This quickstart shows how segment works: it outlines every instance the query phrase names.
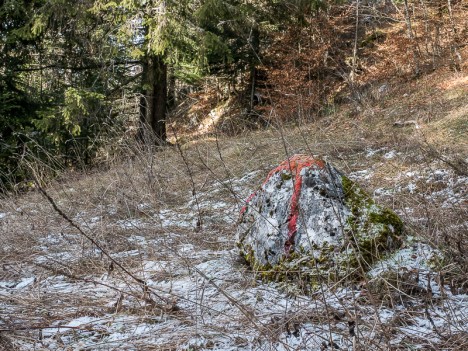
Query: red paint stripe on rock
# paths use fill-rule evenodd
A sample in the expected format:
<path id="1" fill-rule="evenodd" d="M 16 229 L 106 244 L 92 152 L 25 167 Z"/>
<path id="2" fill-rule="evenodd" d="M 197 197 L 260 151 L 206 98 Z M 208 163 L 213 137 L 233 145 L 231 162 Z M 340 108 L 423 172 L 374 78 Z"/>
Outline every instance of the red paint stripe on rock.
<path id="1" fill-rule="evenodd" d="M 309 155 L 298 154 L 284 161 L 277 167 L 271 171 L 269 173 L 262 186 L 263 186 L 270 180 L 272 176 L 284 170 L 289 171 L 294 178 L 294 187 L 290 202 L 290 212 L 288 218 L 288 238 L 283 246 L 287 255 L 294 250 L 295 236 L 297 232 L 297 222 L 299 218 L 299 201 L 301 193 L 302 181 L 301 172 L 303 168 L 314 167 L 322 169 L 326 166 L 324 161 L 315 159 Z M 241 208 L 240 217 L 244 214 L 250 202 L 257 192 L 255 192 L 249 196 L 249 197 L 246 201 L 246 205 Z"/>
<path id="2" fill-rule="evenodd" d="M 247 205 L 248 206 L 250 202 L 257 193 L 258 192 L 255 192 L 253 193 L 246 199 L 245 204 L 241 209 L 240 212 L 240 216 L 242 216 L 247 209 Z"/>
<path id="3" fill-rule="evenodd" d="M 285 243 L 284 247 L 287 254 L 294 250 L 295 237 L 297 230 L 297 222 L 299 215 L 299 208 L 298 204 L 300 196 L 302 184 L 302 179 L 300 175 L 300 171 L 296 173 L 293 193 L 291 198 L 290 207 L 290 212 L 288 222 L 288 238 Z"/>
<path id="4" fill-rule="evenodd" d="M 294 188 L 290 203 L 290 212 L 288 222 L 288 238 L 285 243 L 284 248 L 286 253 L 288 254 L 294 250 L 295 237 L 297 232 L 297 224 L 299 217 L 299 202 L 302 186 L 302 179 L 301 172 L 303 168 L 315 166 L 321 169 L 325 168 L 325 162 L 318 160 L 306 155 L 296 155 L 289 160 L 284 161 L 279 167 L 286 167 L 294 176 Z"/>
<path id="5" fill-rule="evenodd" d="M 283 170 L 287 170 L 294 174 L 299 174 L 304 167 L 308 167 L 315 166 L 321 169 L 325 167 L 324 161 L 315 159 L 310 156 L 301 154 L 297 154 L 286 160 L 281 163 L 281 164 L 271 171 L 269 173 L 266 179 L 263 184 L 263 185 L 267 183 L 270 178 L 275 174 Z"/>

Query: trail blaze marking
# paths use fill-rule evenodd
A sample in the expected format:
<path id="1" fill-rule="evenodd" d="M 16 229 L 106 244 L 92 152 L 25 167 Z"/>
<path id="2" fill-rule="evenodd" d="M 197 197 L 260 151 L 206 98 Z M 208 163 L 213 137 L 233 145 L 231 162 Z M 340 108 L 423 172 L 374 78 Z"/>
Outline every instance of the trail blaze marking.
<path id="1" fill-rule="evenodd" d="M 294 186 L 293 193 L 291 197 L 288 221 L 288 238 L 284 245 L 285 252 L 288 254 L 294 249 L 295 236 L 297 232 L 297 223 L 299 216 L 299 201 L 301 193 L 302 183 L 301 171 L 305 168 L 310 167 L 314 167 L 322 169 L 326 166 L 324 161 L 315 159 L 309 155 L 298 154 L 284 161 L 277 167 L 271 171 L 269 173 L 266 179 L 262 185 L 262 187 L 270 180 L 272 176 L 282 171 L 289 171 L 294 178 L 293 182 Z M 257 194 L 257 192 L 253 192 L 246 201 L 240 212 L 241 217 L 245 212 L 250 202 Z"/>

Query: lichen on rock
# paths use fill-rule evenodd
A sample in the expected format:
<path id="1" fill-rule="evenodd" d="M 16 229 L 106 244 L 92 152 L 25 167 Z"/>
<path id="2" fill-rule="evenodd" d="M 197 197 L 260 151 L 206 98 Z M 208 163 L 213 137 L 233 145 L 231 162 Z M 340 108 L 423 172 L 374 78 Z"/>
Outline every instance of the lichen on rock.
<path id="1" fill-rule="evenodd" d="M 335 281 L 346 276 L 354 277 L 363 276 L 376 261 L 399 246 L 403 226 L 401 221 L 395 213 L 389 209 L 378 206 L 366 192 L 330 164 L 322 160 L 305 155 L 296 155 L 283 162 L 269 173 L 261 187 L 246 200 L 246 204 L 241 210 L 237 234 L 237 243 L 241 254 L 253 268 L 267 278 L 275 280 L 293 279 L 307 282 L 313 285 L 323 281 Z"/>

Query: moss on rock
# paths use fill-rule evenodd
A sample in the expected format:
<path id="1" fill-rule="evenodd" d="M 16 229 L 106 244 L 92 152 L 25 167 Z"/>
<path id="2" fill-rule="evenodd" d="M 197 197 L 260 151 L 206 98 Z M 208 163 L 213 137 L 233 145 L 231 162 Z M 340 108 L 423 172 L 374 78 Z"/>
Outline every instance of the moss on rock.
<path id="1" fill-rule="evenodd" d="M 347 222 L 346 234 L 355 252 L 353 258 L 362 270 L 366 270 L 376 261 L 383 258 L 383 256 L 401 246 L 401 238 L 403 231 L 403 224 L 399 217 L 390 209 L 377 205 L 370 196 L 355 183 L 345 176 L 342 176 L 342 181 L 345 197 L 345 203 L 351 211 L 352 215 L 348 217 Z"/>

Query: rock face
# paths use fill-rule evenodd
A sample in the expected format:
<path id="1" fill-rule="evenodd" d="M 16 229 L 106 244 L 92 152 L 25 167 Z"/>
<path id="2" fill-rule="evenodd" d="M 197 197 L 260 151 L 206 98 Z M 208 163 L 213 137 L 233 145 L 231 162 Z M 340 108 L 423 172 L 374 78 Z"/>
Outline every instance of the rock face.
<path id="1" fill-rule="evenodd" d="M 329 164 L 324 161 L 305 155 L 296 155 L 282 163 L 270 172 L 261 187 L 246 200 L 246 204 L 241 210 L 237 236 L 237 243 L 241 254 L 252 266 L 267 278 L 280 279 L 293 276 L 313 282 L 319 282 L 323 279 L 336 280 L 346 276 L 362 276 L 373 263 L 399 246 L 402 229 L 402 221 L 390 210 L 379 206 L 357 185 Z"/>

